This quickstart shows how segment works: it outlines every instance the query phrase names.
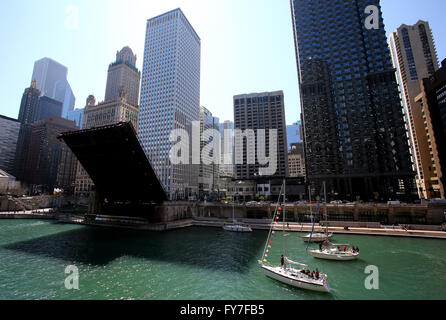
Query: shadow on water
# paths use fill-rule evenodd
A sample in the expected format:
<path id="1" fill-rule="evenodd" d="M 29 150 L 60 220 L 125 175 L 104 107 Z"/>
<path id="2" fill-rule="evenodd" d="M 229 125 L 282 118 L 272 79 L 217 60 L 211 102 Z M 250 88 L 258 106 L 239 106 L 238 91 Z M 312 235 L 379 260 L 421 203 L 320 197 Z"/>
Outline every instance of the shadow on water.
<path id="1" fill-rule="evenodd" d="M 121 257 L 128 256 L 138 259 L 188 265 L 222 271 L 246 273 L 253 261 L 258 259 L 263 247 L 266 236 L 265 232 L 257 231 L 247 234 L 232 233 L 216 228 L 201 228 L 197 227 L 162 233 L 146 232 L 121 229 L 111 229 L 96 227 L 82 227 L 77 229 L 36 238 L 3 246 L 4 249 L 23 252 L 28 254 L 37 255 L 62 260 L 69 263 L 99 266 L 104 266 Z"/>

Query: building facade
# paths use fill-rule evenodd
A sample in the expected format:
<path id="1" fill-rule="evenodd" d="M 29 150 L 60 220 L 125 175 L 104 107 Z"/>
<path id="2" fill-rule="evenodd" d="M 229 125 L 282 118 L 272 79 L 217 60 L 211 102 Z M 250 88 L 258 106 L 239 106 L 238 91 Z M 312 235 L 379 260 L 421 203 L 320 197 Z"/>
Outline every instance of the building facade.
<path id="1" fill-rule="evenodd" d="M 64 189 L 69 189 L 73 187 L 75 158 L 64 142 L 59 140 L 58 137 L 63 132 L 78 130 L 74 122 L 69 120 L 54 116 L 51 116 L 49 120 L 39 121 L 31 124 L 30 142 L 26 154 L 24 176 L 24 181 L 29 184 L 34 186 L 34 190 L 41 192 L 52 193 L 56 187 Z M 70 152 L 69 160 L 65 158 Z M 71 161 L 71 165 L 66 164 Z M 65 157 L 63 160 L 62 155 Z"/>
<path id="2" fill-rule="evenodd" d="M 200 145 L 200 150 L 202 150 L 201 161 L 199 168 L 199 178 L 198 182 L 199 186 L 199 197 L 201 198 L 212 195 L 217 192 L 219 181 L 220 172 L 219 168 L 220 154 L 220 140 L 214 144 L 213 136 L 209 134 L 210 130 L 216 130 L 218 133 L 220 127 L 218 118 L 214 117 L 210 111 L 201 105 L 200 110 L 200 134 L 201 138 Z M 202 151 L 208 144 L 212 144 L 215 148 L 209 154 Z M 216 161 L 215 157 L 219 157 Z M 215 151 L 219 154 L 214 154 Z"/>
<path id="3" fill-rule="evenodd" d="M 291 125 L 287 125 L 286 129 L 287 133 L 287 137 L 288 149 L 289 152 L 291 149 L 291 144 L 296 143 L 301 143 L 302 141 L 302 125 L 301 121 L 298 122 Z"/>
<path id="4" fill-rule="evenodd" d="M 274 174 L 268 174 L 269 176 L 285 178 L 288 174 L 287 145 L 284 96 L 282 91 L 248 94 L 234 96 L 234 127 L 243 133 L 247 130 L 254 130 L 254 136 L 251 143 L 248 139 L 237 136 L 237 132 L 235 132 L 235 178 L 239 180 L 249 180 L 262 175 L 262 171 L 265 165 L 261 165 L 258 161 L 258 149 L 260 142 L 257 130 L 265 130 L 265 150 L 268 157 L 275 151 L 277 162 L 277 169 Z M 277 150 L 269 150 L 270 142 L 270 130 L 276 130 L 277 134 Z M 254 164 L 250 159 L 256 159 Z"/>
<path id="5" fill-rule="evenodd" d="M 181 10 L 177 9 L 148 20 L 146 28 L 145 48 L 140 99 L 140 114 L 138 136 L 145 152 L 163 186 L 171 199 L 182 199 L 198 196 L 198 176 L 199 166 L 192 164 L 192 152 L 190 152 L 189 163 L 173 165 L 170 161 L 169 154 L 173 144 L 169 138 L 173 130 L 183 130 L 192 138 L 192 121 L 199 123 L 200 115 L 200 78 L 201 40 Z"/>
<path id="6" fill-rule="evenodd" d="M 361 199 L 367 201 L 371 199 L 385 201 L 390 199 L 411 200 L 417 197 L 415 175 L 412 165 L 403 113 L 394 71 L 391 61 L 379 0 L 357 0 L 353 1 L 335 0 L 329 2 L 321 0 L 291 0 L 291 7 L 301 99 L 307 177 L 313 197 L 319 193 L 325 180 L 330 198 L 340 198 L 350 200 Z M 366 24 L 369 17 L 365 9 L 371 5 L 379 9 L 378 28 L 371 28 Z"/>
<path id="7" fill-rule="evenodd" d="M 221 148 L 221 152 L 220 173 L 223 175 L 227 175 L 234 176 L 234 122 L 227 120 L 220 124 Z"/>
<path id="8" fill-rule="evenodd" d="M 76 109 L 67 113 L 67 119 L 75 122 L 78 127 L 82 130 L 83 126 L 84 108 L 80 109 Z"/>
<path id="9" fill-rule="evenodd" d="M 400 87 L 403 109 L 405 114 L 406 124 L 409 135 L 409 140 L 414 168 L 417 174 L 417 186 L 420 198 L 429 199 L 431 194 L 427 190 L 431 188 L 429 172 L 425 172 L 423 168 L 429 167 L 429 164 L 423 164 L 421 160 L 427 158 L 421 155 L 426 149 L 429 150 L 429 144 L 423 144 L 422 141 L 427 143 L 426 131 L 423 124 L 421 129 L 417 130 L 415 126 L 417 119 L 421 119 L 421 110 L 415 110 L 415 98 L 421 93 L 420 80 L 430 76 L 438 70 L 439 66 L 436 50 L 429 23 L 421 20 L 414 25 L 403 25 L 390 35 L 389 40 L 389 44 L 393 65 L 396 70 L 397 80 Z"/>
<path id="10" fill-rule="evenodd" d="M 46 96 L 57 100 L 63 103 L 62 117 L 66 117 L 68 112 L 73 110 L 75 105 L 75 97 L 71 88 L 67 80 L 68 70 L 65 66 L 49 58 L 45 58 L 35 61 L 32 79 L 36 81 L 36 86 L 40 91 L 42 96 Z"/>
<path id="11" fill-rule="evenodd" d="M 30 125 L 37 120 L 38 108 L 41 93 L 39 89 L 37 89 L 35 80 L 33 80 L 29 88 L 25 89 L 21 102 L 18 119 L 20 123 L 20 128 L 15 157 L 13 174 L 19 181 L 23 181 L 25 167 L 26 151 L 28 150 L 30 131 Z"/>
<path id="12" fill-rule="evenodd" d="M 421 149 L 421 162 L 423 166 L 424 180 L 426 187 L 426 192 L 429 198 L 440 198 L 445 199 L 446 155 L 446 148 L 444 142 L 446 138 L 446 60 L 444 60 L 440 69 L 428 78 L 421 80 L 421 92 L 415 99 L 415 110 L 419 110 L 420 114 L 414 114 L 416 132 L 424 130 L 426 134 L 421 137 L 426 140 L 419 141 L 420 145 L 429 147 Z"/>
<path id="13" fill-rule="evenodd" d="M 288 155 L 289 177 L 305 177 L 305 164 L 304 147 L 302 142 L 299 143 L 293 143 L 292 142 L 290 152 L 289 150 Z"/>
<path id="14" fill-rule="evenodd" d="M 129 47 L 125 47 L 117 53 L 116 61 L 109 66 L 106 89 L 106 98 L 105 102 L 97 103 L 95 98 L 92 94 L 87 98 L 85 108 L 80 110 L 76 110 L 70 113 L 70 117 L 74 117 L 77 119 L 82 119 L 82 129 L 88 129 L 115 124 L 121 122 L 130 122 L 136 131 L 138 129 L 139 113 L 138 101 L 140 77 L 140 73 L 135 66 L 136 62 L 136 57 Z M 88 197 L 94 188 L 94 184 L 85 169 L 77 162 L 77 169 L 75 187 L 75 195 Z"/>
<path id="15" fill-rule="evenodd" d="M 14 163 L 16 154 L 16 150 L 19 136 L 20 128 L 20 123 L 17 119 L 13 119 L 2 115 L 0 115 L 0 169 L 10 174 L 14 173 Z"/>
<path id="16" fill-rule="evenodd" d="M 137 58 L 129 47 L 125 47 L 120 51 L 116 53 L 116 61 L 109 66 L 108 73 L 105 97 L 105 101 L 114 101 L 120 99 L 121 91 L 123 89 L 126 93 L 126 98 L 128 103 L 134 106 L 138 106 L 140 84 L 141 72 L 136 67 L 136 62 Z"/>

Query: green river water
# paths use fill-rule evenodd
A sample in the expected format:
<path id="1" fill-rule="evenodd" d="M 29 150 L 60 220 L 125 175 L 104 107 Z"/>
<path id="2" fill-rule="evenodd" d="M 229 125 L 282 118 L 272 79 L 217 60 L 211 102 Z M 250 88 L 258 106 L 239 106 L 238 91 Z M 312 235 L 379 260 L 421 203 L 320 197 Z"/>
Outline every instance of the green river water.
<path id="1" fill-rule="evenodd" d="M 314 259 L 305 252 L 306 245 L 299 237 L 299 232 L 285 235 L 287 255 L 290 259 L 308 264 L 311 269 L 317 269 L 329 275 L 328 281 L 332 289 L 330 294 L 315 293 L 292 288 L 265 277 L 257 262 L 262 255 L 267 235 L 267 231 L 257 231 L 247 234 L 230 233 L 218 228 L 190 228 L 164 233 L 157 233 L 67 225 L 35 220 L 0 220 L 0 299 L 60 299 L 65 300 L 82 299 L 207 300 L 249 300 L 386 299 L 446 299 L 446 240 L 437 240 L 362 236 L 336 235 L 333 241 L 359 246 L 361 253 L 360 260 L 352 262 L 337 262 Z M 365 270 L 370 264 L 379 268 L 379 290 L 366 290 L 365 285 Z M 75 265 L 79 271 L 79 290 L 66 290 L 65 285 L 65 267 Z M 282 252 L 282 236 L 279 232 L 273 244 L 271 261 L 279 263 Z"/>

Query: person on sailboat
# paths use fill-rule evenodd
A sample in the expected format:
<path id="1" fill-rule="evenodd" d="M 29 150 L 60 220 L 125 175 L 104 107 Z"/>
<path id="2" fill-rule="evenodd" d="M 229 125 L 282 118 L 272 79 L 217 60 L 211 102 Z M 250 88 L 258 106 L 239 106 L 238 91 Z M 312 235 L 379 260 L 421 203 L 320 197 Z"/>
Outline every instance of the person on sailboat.
<path id="1" fill-rule="evenodd" d="M 320 274 L 319 273 L 318 269 L 316 269 L 316 271 L 315 275 L 316 279 L 319 279 Z"/>
<path id="2" fill-rule="evenodd" d="M 283 254 L 281 257 L 281 267 L 282 269 L 286 269 L 285 261 L 284 256 Z"/>

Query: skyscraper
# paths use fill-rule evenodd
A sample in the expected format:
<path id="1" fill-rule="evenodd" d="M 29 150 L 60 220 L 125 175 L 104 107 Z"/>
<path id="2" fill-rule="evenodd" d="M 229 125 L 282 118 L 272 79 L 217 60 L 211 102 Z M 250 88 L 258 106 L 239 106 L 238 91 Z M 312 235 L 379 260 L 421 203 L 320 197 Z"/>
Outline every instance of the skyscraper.
<path id="1" fill-rule="evenodd" d="M 250 142 L 249 139 L 244 143 L 238 140 L 237 134 L 235 134 L 235 157 L 236 161 L 235 168 L 235 173 L 236 179 L 243 180 L 249 180 L 262 175 L 262 168 L 268 165 L 261 165 L 258 160 L 258 149 L 261 145 L 259 139 L 258 130 L 265 129 L 265 146 L 266 156 L 270 156 L 275 153 L 277 161 L 277 167 L 275 173 L 268 175 L 272 177 L 285 178 L 289 174 L 288 170 L 286 126 L 285 115 L 284 96 L 282 91 L 248 94 L 234 96 L 234 123 L 235 129 L 240 129 L 243 133 L 247 130 L 254 130 L 255 141 Z M 269 130 L 276 130 L 277 134 L 277 150 L 269 150 L 270 144 L 270 134 Z M 243 150 L 243 154 L 237 152 L 237 145 Z M 248 159 L 256 159 L 255 164 Z M 242 160 L 242 165 L 237 159 Z"/>
<path id="2" fill-rule="evenodd" d="M 116 61 L 109 66 L 106 89 L 106 97 L 105 102 L 96 104 L 96 98 L 91 94 L 87 99 L 85 108 L 78 111 L 69 112 L 69 117 L 82 118 L 82 129 L 86 129 L 115 124 L 121 122 L 131 122 L 136 131 L 138 127 L 139 112 L 138 103 L 140 76 L 140 72 L 135 68 L 136 61 L 136 57 L 128 46 L 117 53 Z M 77 169 L 75 186 L 75 194 L 88 196 L 93 187 L 93 183 L 88 174 L 78 162 Z"/>
<path id="3" fill-rule="evenodd" d="M 287 125 L 286 129 L 287 133 L 287 137 L 288 149 L 289 152 L 291 149 L 291 144 L 296 143 L 301 143 L 302 141 L 302 136 L 301 138 L 302 132 L 302 125 L 300 121 L 291 125 Z"/>
<path id="4" fill-rule="evenodd" d="M 106 102 L 120 99 L 120 91 L 123 90 L 126 92 L 126 98 L 128 103 L 134 106 L 138 106 L 139 92 L 141 73 L 136 67 L 136 61 L 137 57 L 129 47 L 124 47 L 122 50 L 117 52 L 116 57 L 116 61 L 109 66 L 108 73 L 105 97 Z"/>
<path id="5" fill-rule="evenodd" d="M 206 195 L 210 195 L 218 188 L 219 166 L 214 160 L 214 152 L 218 152 L 218 161 L 220 158 L 220 147 L 217 151 L 213 149 L 211 154 L 202 153 L 201 163 L 199 168 L 199 194 L 201 198 Z M 211 112 L 206 107 L 200 106 L 200 133 L 202 140 L 200 143 L 200 151 L 207 145 L 214 142 L 212 136 L 208 134 L 211 130 L 217 130 L 219 133 L 219 119 L 213 116 Z M 214 145 L 219 147 L 220 140 Z"/>
<path id="6" fill-rule="evenodd" d="M 83 126 L 84 108 L 80 109 L 76 109 L 67 113 L 67 119 L 75 122 L 78 127 L 82 130 Z"/>
<path id="7" fill-rule="evenodd" d="M 399 84 L 409 137 L 414 168 L 417 173 L 417 184 L 420 197 L 429 198 L 431 194 L 427 190 L 431 188 L 430 183 L 432 173 L 423 169 L 431 167 L 431 161 L 430 157 L 423 157 L 421 153 L 429 153 L 429 146 L 423 120 L 421 126 L 417 128 L 416 124 L 417 120 L 422 118 L 421 109 L 416 109 L 415 98 L 421 93 L 420 80 L 428 77 L 435 73 L 439 66 L 434 42 L 428 22 L 419 20 L 414 26 L 403 25 L 390 35 L 389 40 L 389 45 L 393 64 L 397 72 L 397 80 Z M 423 164 L 423 159 L 429 162 Z"/>
<path id="8" fill-rule="evenodd" d="M 227 120 L 220 124 L 221 146 L 221 152 L 220 173 L 229 175 L 234 176 L 234 123 Z"/>
<path id="9" fill-rule="evenodd" d="M 176 129 L 186 130 L 190 137 L 192 136 L 192 122 L 199 122 L 200 106 L 200 76 L 201 40 L 181 10 L 180 8 L 147 20 L 144 58 L 140 99 L 140 113 L 138 135 L 143 147 L 170 199 L 178 199 L 198 195 L 198 166 L 192 164 L 192 152 L 189 164 L 180 164 L 174 165 L 170 162 L 169 154 L 173 144 L 170 140 L 171 132 Z"/>
<path id="10" fill-rule="evenodd" d="M 421 92 L 415 99 L 414 109 L 420 111 L 418 115 L 414 115 L 416 129 L 420 131 L 424 129 L 426 133 L 418 143 L 429 148 L 420 149 L 425 181 L 427 189 L 426 191 L 430 198 L 445 198 L 446 194 L 445 188 L 446 184 L 446 148 L 445 144 L 446 138 L 446 59 L 442 61 L 442 67 L 428 78 L 421 79 Z"/>
<path id="11" fill-rule="evenodd" d="M 41 191 L 52 193 L 55 187 L 70 188 L 74 180 L 74 169 L 75 158 L 74 156 L 63 141 L 58 140 L 58 136 L 64 132 L 77 130 L 76 124 L 72 121 L 55 116 L 51 116 L 48 120 L 38 121 L 31 125 L 30 142 L 28 146 L 29 150 L 26 153 L 24 176 L 24 182 L 41 187 Z M 62 154 L 66 157 L 67 153 L 69 156 L 70 167 L 66 165 L 66 160 L 62 161 L 65 166 L 61 167 Z M 58 177 L 65 177 L 59 182 Z M 66 172 L 61 172 L 65 170 L 69 170 Z"/>
<path id="12" fill-rule="evenodd" d="M 33 122 L 37 121 L 38 107 L 41 93 L 39 89 L 36 88 L 36 82 L 34 79 L 29 88 L 25 89 L 21 102 L 18 119 L 20 123 L 20 128 L 15 157 L 13 174 L 20 182 L 23 178 L 23 174 L 26 167 L 25 166 L 26 151 L 28 147 L 30 135 L 30 126 Z"/>
<path id="13" fill-rule="evenodd" d="M 52 98 L 63 103 L 62 117 L 66 117 L 67 113 L 74 109 L 75 101 L 75 97 L 67 80 L 68 70 L 65 66 L 49 58 L 44 58 L 35 62 L 33 71 L 32 80 L 36 80 L 36 87 L 41 91 L 41 95 Z"/>
<path id="14" fill-rule="evenodd" d="M 364 200 L 375 199 L 386 200 L 391 199 L 410 200 L 417 196 L 413 171 L 403 114 L 394 70 L 392 66 L 380 6 L 379 0 L 334 0 L 330 1 L 318 0 L 291 0 L 291 6 L 301 100 L 307 175 L 313 194 L 319 194 L 323 181 L 327 182 L 328 196 L 354 200 L 358 198 Z M 378 25 L 377 29 L 366 24 L 370 16 L 366 11 L 371 8 L 377 16 L 374 20 Z"/>
<path id="15" fill-rule="evenodd" d="M 14 163 L 16 150 L 20 129 L 20 123 L 18 120 L 9 118 L 2 115 L 0 115 L 0 170 L 3 170 L 11 174 L 14 172 Z"/>

